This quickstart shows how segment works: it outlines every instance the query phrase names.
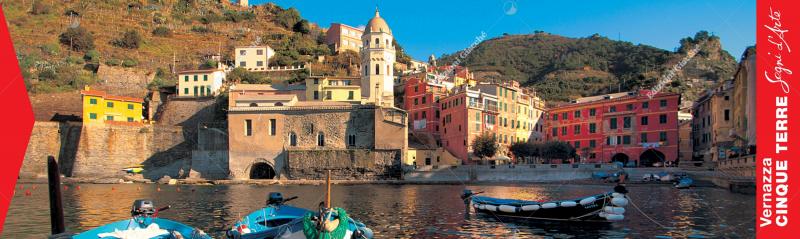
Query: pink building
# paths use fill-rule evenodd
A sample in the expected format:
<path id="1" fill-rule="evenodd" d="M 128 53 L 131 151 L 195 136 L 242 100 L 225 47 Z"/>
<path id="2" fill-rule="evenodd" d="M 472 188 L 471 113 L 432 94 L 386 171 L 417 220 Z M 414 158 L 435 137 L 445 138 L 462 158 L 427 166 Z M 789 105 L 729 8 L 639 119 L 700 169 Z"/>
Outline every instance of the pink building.
<path id="1" fill-rule="evenodd" d="M 438 139 L 440 136 L 440 122 L 441 110 L 439 101 L 447 95 L 448 90 L 452 85 L 452 83 L 439 82 L 434 80 L 430 81 L 424 78 L 428 75 L 423 73 L 414 75 L 408 78 L 405 84 L 404 93 L 403 107 L 409 114 L 411 125 L 410 131 L 416 133 L 427 133 Z M 445 84 L 450 84 L 450 87 Z"/>
<path id="2" fill-rule="evenodd" d="M 650 98 L 645 90 L 639 93 L 633 92 L 611 94 L 577 99 L 572 103 L 549 109 L 546 120 L 545 132 L 547 140 L 555 140 L 568 142 L 575 147 L 581 162 L 591 163 L 619 161 L 627 165 L 652 166 L 661 163 L 674 162 L 678 159 L 679 135 L 678 111 L 680 103 L 680 94 L 674 93 L 659 93 Z"/>
<path id="3" fill-rule="evenodd" d="M 455 89 L 455 92 L 449 96 L 441 99 L 439 105 L 442 110 L 440 122 L 441 124 L 441 144 L 445 149 L 458 158 L 464 160 L 465 164 L 477 163 L 480 159 L 471 156 L 471 142 L 478 136 L 485 133 L 492 134 L 496 134 L 498 128 L 496 125 L 498 112 L 497 103 L 497 96 L 474 90 L 470 90 L 469 87 L 460 87 Z"/>

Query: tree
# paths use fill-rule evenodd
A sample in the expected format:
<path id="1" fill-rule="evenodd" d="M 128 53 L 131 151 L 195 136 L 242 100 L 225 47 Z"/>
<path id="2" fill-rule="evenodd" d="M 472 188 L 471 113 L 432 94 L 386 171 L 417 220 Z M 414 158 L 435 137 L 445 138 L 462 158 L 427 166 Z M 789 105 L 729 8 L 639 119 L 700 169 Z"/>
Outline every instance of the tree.
<path id="1" fill-rule="evenodd" d="M 228 73 L 226 79 L 232 82 L 237 82 L 249 84 L 268 84 L 272 82 L 264 76 L 255 72 L 251 72 L 243 68 L 239 67 Z"/>
<path id="2" fill-rule="evenodd" d="M 59 42 L 67 46 L 72 50 L 77 51 L 84 51 L 89 50 L 94 48 L 94 39 L 92 34 L 85 29 L 79 26 L 75 27 L 70 27 L 63 33 L 59 37 Z"/>
<path id="3" fill-rule="evenodd" d="M 138 31 L 134 30 L 128 30 L 123 34 L 122 38 L 117 39 L 113 41 L 113 45 L 124 48 L 133 49 L 138 49 L 141 44 L 142 40 L 141 36 L 139 35 Z"/>
<path id="4" fill-rule="evenodd" d="M 486 133 L 479 136 L 474 139 L 471 146 L 473 150 L 473 155 L 482 159 L 489 157 L 493 157 L 496 153 L 499 147 L 496 141 L 495 136 L 491 134 Z"/>
<path id="5" fill-rule="evenodd" d="M 552 141 L 544 144 L 543 146 L 542 153 L 544 157 L 552 159 L 559 159 L 564 160 L 574 158 L 576 154 L 576 150 L 573 146 L 566 142 L 560 141 Z"/>
<path id="6" fill-rule="evenodd" d="M 519 141 L 512 144 L 511 145 L 509 149 L 512 153 L 517 159 L 533 156 L 533 144 L 526 142 Z"/>
<path id="7" fill-rule="evenodd" d="M 293 31 L 303 34 L 309 34 L 311 30 L 309 24 L 310 23 L 306 20 L 305 19 L 298 21 L 293 27 Z"/>
<path id="8" fill-rule="evenodd" d="M 277 14 L 275 19 L 277 23 L 288 29 L 294 27 L 296 23 L 300 21 L 301 20 L 300 13 L 294 8 L 289 8 L 289 9 L 281 11 Z"/>

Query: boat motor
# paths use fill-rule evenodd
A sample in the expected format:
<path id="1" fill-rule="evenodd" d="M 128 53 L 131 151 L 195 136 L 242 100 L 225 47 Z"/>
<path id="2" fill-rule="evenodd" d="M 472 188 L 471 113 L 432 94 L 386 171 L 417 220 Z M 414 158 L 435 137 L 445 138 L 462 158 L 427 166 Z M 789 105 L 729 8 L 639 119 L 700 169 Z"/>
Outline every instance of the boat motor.
<path id="1" fill-rule="evenodd" d="M 132 206 L 131 212 L 131 216 L 134 217 L 143 216 L 148 217 L 156 214 L 156 210 L 154 204 L 152 200 L 140 199 L 139 200 L 135 200 Z"/>
<path id="2" fill-rule="evenodd" d="M 291 197 L 287 199 L 284 199 L 282 193 L 278 192 L 271 192 L 268 194 L 267 203 L 266 201 L 267 206 L 272 205 L 278 206 L 282 205 L 287 202 L 292 200 L 298 198 L 297 196 Z"/>

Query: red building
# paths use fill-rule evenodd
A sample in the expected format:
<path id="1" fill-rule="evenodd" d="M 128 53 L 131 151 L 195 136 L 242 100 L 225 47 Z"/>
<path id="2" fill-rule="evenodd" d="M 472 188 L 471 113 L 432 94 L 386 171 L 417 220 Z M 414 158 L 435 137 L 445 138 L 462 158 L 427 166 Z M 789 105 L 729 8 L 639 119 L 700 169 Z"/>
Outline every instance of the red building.
<path id="1" fill-rule="evenodd" d="M 471 144 L 475 138 L 483 134 L 489 134 L 496 135 L 498 131 L 497 116 L 499 112 L 497 105 L 498 100 L 497 96 L 474 90 L 470 90 L 469 87 L 460 87 L 455 89 L 453 94 L 441 99 L 440 106 L 442 110 L 441 118 L 441 144 L 446 150 L 456 157 L 462 160 L 464 164 L 478 163 L 479 158 L 471 157 Z"/>
<path id="2" fill-rule="evenodd" d="M 659 93 L 650 98 L 645 90 L 638 93 L 634 92 L 613 94 L 582 98 L 565 105 L 549 109 L 546 121 L 546 133 L 547 140 L 555 140 L 568 142 L 575 147 L 582 163 L 592 163 L 619 161 L 627 165 L 652 166 L 657 163 L 675 162 L 678 158 L 679 133 L 678 128 L 678 111 L 680 103 L 680 94 L 674 93 Z"/>
<path id="3" fill-rule="evenodd" d="M 447 95 L 449 89 L 453 87 L 453 83 L 445 81 L 439 81 L 435 79 L 425 79 L 429 74 L 421 73 L 409 77 L 405 82 L 403 107 L 409 114 L 411 126 L 409 130 L 418 133 L 428 133 L 438 139 L 440 134 L 440 119 L 441 111 L 439 101 Z"/>

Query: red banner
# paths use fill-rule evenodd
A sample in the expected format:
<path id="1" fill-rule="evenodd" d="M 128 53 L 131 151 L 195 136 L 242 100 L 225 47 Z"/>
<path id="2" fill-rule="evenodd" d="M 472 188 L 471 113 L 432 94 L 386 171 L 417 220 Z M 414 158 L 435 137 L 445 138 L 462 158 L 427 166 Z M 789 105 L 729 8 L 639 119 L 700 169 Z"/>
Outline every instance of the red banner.
<path id="1" fill-rule="evenodd" d="M 798 185 L 795 178 L 800 177 L 799 171 L 800 149 L 796 140 L 800 133 L 797 126 L 800 121 L 800 88 L 793 78 L 792 70 L 797 69 L 797 64 L 800 59 L 800 40 L 795 29 L 800 29 L 800 9 L 789 4 L 794 1 L 776 1 L 758 1 L 757 6 L 757 52 L 757 111 L 758 119 L 749 119 L 756 120 L 758 145 L 757 154 L 757 194 L 756 229 L 758 238 L 788 238 L 792 235 L 797 236 L 800 231 L 800 218 L 796 218 L 798 214 L 790 209 L 799 199 L 795 197 L 798 193 Z"/>

